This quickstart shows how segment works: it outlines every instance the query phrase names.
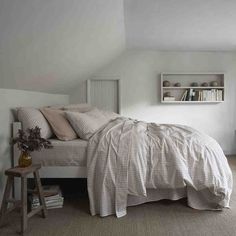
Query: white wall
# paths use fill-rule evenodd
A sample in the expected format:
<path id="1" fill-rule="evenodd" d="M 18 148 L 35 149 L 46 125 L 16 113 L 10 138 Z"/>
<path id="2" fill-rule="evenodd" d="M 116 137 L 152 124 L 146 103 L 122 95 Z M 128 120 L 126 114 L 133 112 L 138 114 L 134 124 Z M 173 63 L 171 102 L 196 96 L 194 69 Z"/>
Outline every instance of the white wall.
<path id="1" fill-rule="evenodd" d="M 12 133 L 12 129 L 11 124 L 13 122 L 14 118 L 13 114 L 11 110 L 17 107 L 24 106 L 29 106 L 38 107 L 48 105 L 65 104 L 69 104 L 69 95 L 51 94 L 18 90 L 0 89 L 0 131 L 0 203 L 2 197 L 3 189 L 6 179 L 4 175 L 4 172 L 6 169 L 11 167 L 11 148 L 9 144 L 10 138 Z"/>
<path id="2" fill-rule="evenodd" d="M 236 153 L 236 141 L 235 137 L 236 123 L 236 53 L 192 52 L 168 52 L 137 50 L 127 50 L 124 54 L 111 63 L 95 75 L 100 77 L 109 78 L 121 78 L 121 112 L 123 115 L 147 121 L 162 123 L 178 123 L 192 126 L 214 137 L 221 145 L 226 154 L 231 154 Z M 225 102 L 221 104 L 213 104 L 209 105 L 205 104 L 170 105 L 170 104 L 165 105 L 160 103 L 160 80 L 159 76 L 162 71 L 191 72 L 191 71 L 200 72 L 226 72 L 225 81 L 226 90 Z M 79 94 L 71 94 L 72 102 L 81 101 L 85 101 L 85 97 L 75 96 Z M 85 82 L 81 88 L 85 89 Z"/>
<path id="3" fill-rule="evenodd" d="M 58 93 L 65 93 L 71 89 L 82 78 L 87 77 L 119 55 L 125 48 L 125 36 L 124 21 L 123 0 L 101 0 L 97 1 L 91 0 L 0 0 L 0 87 L 3 88 L 19 89 Z"/>
<path id="4" fill-rule="evenodd" d="M 235 28 L 236 16 L 235 12 L 236 6 L 236 1 L 232 1 L 218 0 L 214 1 L 210 0 L 199 1 L 193 0 L 147 0 L 125 0 L 124 2 L 126 34 L 127 48 L 166 50 L 186 50 L 190 51 L 211 50 L 220 51 L 224 50 L 231 51 L 235 51 L 236 47 L 236 34 L 234 28 Z"/>

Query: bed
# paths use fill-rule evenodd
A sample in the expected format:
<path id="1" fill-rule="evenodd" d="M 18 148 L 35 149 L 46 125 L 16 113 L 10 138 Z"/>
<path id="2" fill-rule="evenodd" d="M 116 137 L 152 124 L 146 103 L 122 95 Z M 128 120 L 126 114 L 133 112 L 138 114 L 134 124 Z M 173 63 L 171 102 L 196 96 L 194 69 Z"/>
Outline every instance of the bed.
<path id="1" fill-rule="evenodd" d="M 50 139 L 55 148 L 32 154 L 33 162 L 42 164 L 43 168 L 40 174 L 42 178 L 87 178 L 90 204 L 90 211 L 92 215 L 108 216 L 114 214 L 118 217 L 126 215 L 128 206 L 137 205 L 142 203 L 164 199 L 176 200 L 187 197 L 189 207 L 201 210 L 220 210 L 228 208 L 233 185 L 232 174 L 225 156 L 219 144 L 212 138 L 189 127 L 181 125 L 162 124 L 148 123 L 118 116 L 113 118 L 106 122 L 99 121 L 99 116 L 93 114 L 92 118 L 88 122 L 82 117 L 87 115 L 72 112 L 71 124 L 74 129 L 79 129 L 78 136 L 82 138 L 69 141 L 61 141 L 54 139 Z M 14 136 L 21 127 L 21 123 L 15 122 L 13 126 Z M 14 147 L 14 158 L 15 164 L 19 156 L 18 150 Z M 19 186 L 16 182 L 15 192 L 17 196 Z M 94 129 L 97 123 L 99 128 Z"/>
<path id="2" fill-rule="evenodd" d="M 187 196 L 187 202 L 190 207 L 200 210 L 221 210 L 225 208 L 229 208 L 229 203 L 233 185 L 232 174 L 226 158 L 220 146 L 213 138 L 190 127 L 182 125 L 170 124 L 162 124 L 150 123 L 121 117 L 111 121 L 92 136 L 89 140 L 87 154 L 87 166 L 88 190 L 90 201 L 90 210 L 92 215 L 98 214 L 101 216 L 116 214 L 117 218 L 127 215 L 127 206 L 140 204 L 146 202 L 164 199 L 176 200 Z"/>

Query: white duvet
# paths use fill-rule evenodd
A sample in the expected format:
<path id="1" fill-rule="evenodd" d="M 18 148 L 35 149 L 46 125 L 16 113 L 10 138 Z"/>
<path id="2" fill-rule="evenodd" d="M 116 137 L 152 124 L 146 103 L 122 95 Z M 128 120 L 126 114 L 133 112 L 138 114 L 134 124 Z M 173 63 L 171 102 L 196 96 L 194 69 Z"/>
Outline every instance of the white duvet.
<path id="1" fill-rule="evenodd" d="M 232 174 L 225 156 L 220 146 L 214 139 L 191 128 L 186 126 L 176 125 L 147 123 L 125 118 L 119 118 L 110 122 L 93 135 L 89 140 L 87 158 L 87 166 L 88 190 L 90 202 L 90 210 L 92 215 L 98 214 L 104 216 L 115 214 L 118 218 L 126 215 L 127 202 L 130 195 L 133 199 L 142 197 L 148 199 L 148 194 L 149 190 L 155 190 L 156 193 L 164 191 L 182 191 L 182 197 L 187 197 L 189 206 L 199 210 L 210 209 L 221 209 L 225 207 L 229 207 L 230 196 L 232 191 Z"/>

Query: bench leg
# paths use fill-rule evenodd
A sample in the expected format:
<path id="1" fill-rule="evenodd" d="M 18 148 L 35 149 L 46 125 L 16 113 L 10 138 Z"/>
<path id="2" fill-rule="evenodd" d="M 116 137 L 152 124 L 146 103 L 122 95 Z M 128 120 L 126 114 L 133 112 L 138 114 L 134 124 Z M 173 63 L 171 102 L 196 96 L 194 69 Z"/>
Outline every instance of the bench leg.
<path id="1" fill-rule="evenodd" d="M 34 173 L 34 175 L 36 186 L 38 193 L 38 194 L 40 205 L 42 205 L 42 215 L 45 219 L 47 215 L 47 211 L 44 197 L 43 192 L 43 191 L 40 178 L 39 175 L 38 171 L 37 169 Z"/>
<path id="2" fill-rule="evenodd" d="M 25 177 L 21 177 L 21 203 L 22 201 L 21 206 L 21 231 L 23 235 L 26 230 L 27 228 L 28 215 L 27 217 L 27 178 Z"/>
<path id="3" fill-rule="evenodd" d="M 10 197 L 11 189 L 13 185 L 13 183 L 14 177 L 10 176 L 8 176 L 7 181 L 2 202 L 2 204 L 0 212 L 0 226 L 2 225 L 5 217 L 5 215 L 7 211 L 8 204 L 8 200 Z"/>

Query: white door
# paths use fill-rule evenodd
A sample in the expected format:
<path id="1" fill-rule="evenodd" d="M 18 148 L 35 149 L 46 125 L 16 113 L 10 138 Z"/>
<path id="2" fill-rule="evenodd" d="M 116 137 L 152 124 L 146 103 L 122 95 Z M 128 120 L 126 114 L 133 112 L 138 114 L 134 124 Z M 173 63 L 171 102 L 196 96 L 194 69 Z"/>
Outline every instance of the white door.
<path id="1" fill-rule="evenodd" d="M 120 95 L 119 80 L 105 80 L 96 79 L 92 80 L 87 80 L 87 103 L 91 104 L 91 105 L 99 108 L 105 110 L 112 111 L 118 113 L 120 112 L 120 106 L 119 108 L 120 102 L 119 103 L 120 97 Z"/>

